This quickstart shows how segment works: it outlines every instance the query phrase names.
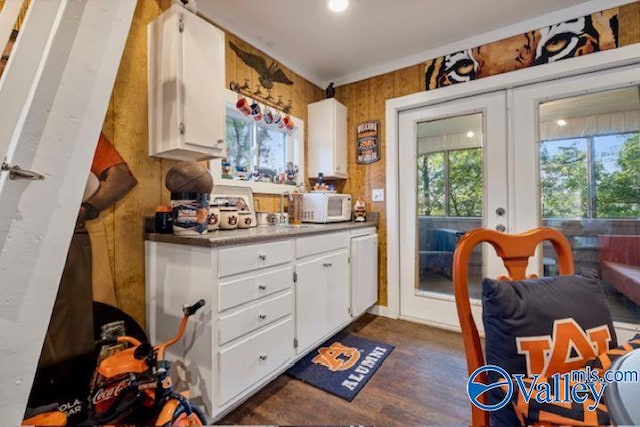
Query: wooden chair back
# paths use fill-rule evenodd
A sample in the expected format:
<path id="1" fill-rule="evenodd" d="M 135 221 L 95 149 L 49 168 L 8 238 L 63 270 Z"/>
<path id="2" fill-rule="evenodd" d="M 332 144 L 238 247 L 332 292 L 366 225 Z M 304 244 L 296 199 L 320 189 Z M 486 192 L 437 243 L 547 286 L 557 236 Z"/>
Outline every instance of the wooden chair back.
<path id="1" fill-rule="evenodd" d="M 465 347 L 465 354 L 469 376 L 478 368 L 486 364 L 477 327 L 472 316 L 468 290 L 468 266 L 471 254 L 475 246 L 483 242 L 487 242 L 495 248 L 497 255 L 501 257 L 509 275 L 501 278 L 515 280 L 527 279 L 526 272 L 530 257 L 534 255 L 537 245 L 546 240 L 551 242 L 557 254 L 559 271 L 560 275 L 574 275 L 573 256 L 569 242 L 560 231 L 549 228 L 536 228 L 520 234 L 507 234 L 493 230 L 480 228 L 472 230 L 465 234 L 458 243 L 453 257 L 453 275 L 455 299 Z M 489 413 L 471 405 L 473 426 L 489 426 Z M 486 384 L 487 380 L 486 375 L 479 375 L 479 380 Z M 486 393 L 480 396 L 480 401 L 486 404 Z M 535 274 L 527 277 L 537 277 Z"/>

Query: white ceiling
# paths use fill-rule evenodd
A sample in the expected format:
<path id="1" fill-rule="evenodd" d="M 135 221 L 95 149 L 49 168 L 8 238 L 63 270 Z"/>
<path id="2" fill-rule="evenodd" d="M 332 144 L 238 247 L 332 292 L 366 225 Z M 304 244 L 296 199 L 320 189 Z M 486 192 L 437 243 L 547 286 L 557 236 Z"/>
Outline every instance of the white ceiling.
<path id="1" fill-rule="evenodd" d="M 337 14 L 329 11 L 326 6 L 327 0 L 197 0 L 198 13 L 238 36 L 312 82 L 322 87 L 332 81 L 339 85 L 359 80 L 406 66 L 413 65 L 440 55 L 485 43 L 625 3 L 632 0 L 458 0 L 454 2 L 437 0 L 351 0 L 347 11 Z"/>

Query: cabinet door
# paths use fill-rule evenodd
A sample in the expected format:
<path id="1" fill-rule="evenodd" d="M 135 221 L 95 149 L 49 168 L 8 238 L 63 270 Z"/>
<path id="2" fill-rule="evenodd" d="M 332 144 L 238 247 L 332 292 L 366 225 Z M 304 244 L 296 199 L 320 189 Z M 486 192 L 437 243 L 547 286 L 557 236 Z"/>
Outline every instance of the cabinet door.
<path id="1" fill-rule="evenodd" d="M 378 254 L 377 239 L 377 233 L 360 237 L 352 238 L 351 243 L 351 311 L 352 316 L 358 316 L 377 301 L 378 281 L 377 252 Z"/>
<path id="2" fill-rule="evenodd" d="M 325 273 L 325 279 L 327 307 L 326 316 L 327 321 L 325 334 L 330 332 L 350 319 L 349 309 L 350 305 L 350 283 L 348 258 L 349 254 L 347 248 L 326 256 L 322 260 L 322 267 Z"/>
<path id="3" fill-rule="evenodd" d="M 184 144 L 212 149 L 223 148 L 225 128 L 224 95 L 225 80 L 224 33 L 207 22 L 191 13 L 183 13 L 182 61 L 179 65 L 182 85 L 177 89 L 183 91 L 181 95 L 182 113 L 182 118 L 184 126 Z"/>
<path id="4" fill-rule="evenodd" d="M 347 110 L 346 106 L 336 102 L 334 108 L 334 118 L 335 130 L 333 150 L 334 150 L 334 160 L 333 164 L 334 168 L 333 175 L 337 177 L 347 178 L 348 165 L 347 164 Z"/>
<path id="5" fill-rule="evenodd" d="M 300 354 L 321 337 L 327 330 L 326 324 L 327 302 L 325 280 L 325 269 L 322 265 L 323 261 L 321 257 L 303 261 L 296 264 L 297 279 L 295 296 L 296 320 L 296 336 L 298 340 L 297 354 Z"/>
<path id="6" fill-rule="evenodd" d="M 308 130 L 309 134 L 308 155 L 309 162 L 308 167 L 308 175 L 315 178 L 321 172 L 326 177 L 347 178 L 347 108 L 334 99 L 330 98 L 308 105 Z"/>

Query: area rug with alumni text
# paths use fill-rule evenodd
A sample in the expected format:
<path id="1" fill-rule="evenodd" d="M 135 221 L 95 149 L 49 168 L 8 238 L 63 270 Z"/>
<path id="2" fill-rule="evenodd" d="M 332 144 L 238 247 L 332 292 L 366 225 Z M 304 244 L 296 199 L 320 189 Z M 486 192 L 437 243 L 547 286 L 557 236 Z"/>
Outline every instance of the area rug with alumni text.
<path id="1" fill-rule="evenodd" d="M 333 336 L 300 360 L 286 372 L 290 376 L 351 402 L 378 369 L 386 358 L 393 350 L 395 346 L 363 338 L 357 335 L 342 332 Z"/>

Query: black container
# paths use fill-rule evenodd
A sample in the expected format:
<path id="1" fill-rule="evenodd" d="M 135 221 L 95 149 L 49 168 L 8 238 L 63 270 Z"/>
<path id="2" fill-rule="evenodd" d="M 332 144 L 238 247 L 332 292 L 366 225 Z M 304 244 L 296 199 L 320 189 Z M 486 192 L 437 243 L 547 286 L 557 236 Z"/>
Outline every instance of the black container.
<path id="1" fill-rule="evenodd" d="M 165 234 L 172 234 L 173 231 L 172 226 L 172 214 L 170 206 L 161 206 L 156 210 L 154 224 L 154 229 L 156 233 Z"/>

